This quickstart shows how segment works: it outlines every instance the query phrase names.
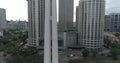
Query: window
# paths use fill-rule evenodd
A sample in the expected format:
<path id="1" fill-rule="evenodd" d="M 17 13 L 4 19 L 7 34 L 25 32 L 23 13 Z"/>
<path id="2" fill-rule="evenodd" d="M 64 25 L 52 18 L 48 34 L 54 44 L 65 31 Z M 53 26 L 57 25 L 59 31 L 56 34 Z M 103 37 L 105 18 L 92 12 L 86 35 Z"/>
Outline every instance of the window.
<path id="1" fill-rule="evenodd" d="M 117 28 L 117 26 L 114 26 L 114 28 Z"/>

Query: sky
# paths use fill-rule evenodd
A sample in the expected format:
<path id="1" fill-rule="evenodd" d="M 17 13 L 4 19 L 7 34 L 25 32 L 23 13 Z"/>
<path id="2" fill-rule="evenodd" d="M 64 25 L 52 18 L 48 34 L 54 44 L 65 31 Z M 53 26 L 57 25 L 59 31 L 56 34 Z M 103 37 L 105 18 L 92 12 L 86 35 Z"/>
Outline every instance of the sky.
<path id="1" fill-rule="evenodd" d="M 28 16 L 27 11 L 27 0 L 0 0 L 0 8 L 2 8 L 6 9 L 6 14 L 7 20 L 12 20 L 10 19 L 15 20 L 19 20 L 19 19 L 23 20 L 27 20 L 27 14 Z"/>
<path id="2" fill-rule="evenodd" d="M 0 8 L 2 8 L 6 9 L 6 12 L 7 20 L 19 20 L 19 19 L 23 20 L 27 20 L 28 18 L 27 19 L 28 14 L 27 13 L 27 1 L 25 0 L 0 0 Z M 117 12 L 120 12 L 120 0 L 106 0 L 106 13 L 115 12 L 113 11 Z M 80 0 L 74 0 L 74 5 L 77 6 L 79 2 L 78 1 Z M 75 6 L 74 8 L 74 14 L 75 12 Z"/>

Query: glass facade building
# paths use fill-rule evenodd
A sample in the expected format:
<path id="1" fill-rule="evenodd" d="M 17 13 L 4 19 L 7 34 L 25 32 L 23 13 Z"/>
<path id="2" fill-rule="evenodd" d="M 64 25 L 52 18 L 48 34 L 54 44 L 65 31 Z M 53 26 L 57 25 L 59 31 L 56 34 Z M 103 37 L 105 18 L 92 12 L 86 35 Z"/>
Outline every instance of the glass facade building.
<path id="1" fill-rule="evenodd" d="M 120 13 L 111 13 L 110 16 L 110 32 L 120 32 Z"/>

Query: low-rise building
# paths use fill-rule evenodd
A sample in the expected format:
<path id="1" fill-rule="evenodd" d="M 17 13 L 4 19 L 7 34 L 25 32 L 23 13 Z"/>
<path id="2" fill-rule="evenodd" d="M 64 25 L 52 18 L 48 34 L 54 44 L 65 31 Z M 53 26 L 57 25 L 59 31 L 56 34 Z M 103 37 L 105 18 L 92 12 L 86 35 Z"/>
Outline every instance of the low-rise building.
<path id="1" fill-rule="evenodd" d="M 108 32 L 104 33 L 104 39 L 107 40 L 108 40 L 113 43 L 115 42 L 119 42 L 120 41 L 118 37 L 117 37 L 112 33 L 106 33 Z"/>
<path id="2" fill-rule="evenodd" d="M 26 21 L 15 20 L 17 21 L 10 20 L 12 21 L 7 21 L 7 29 L 10 30 L 23 31 L 27 31 L 28 29 L 28 22 Z"/>

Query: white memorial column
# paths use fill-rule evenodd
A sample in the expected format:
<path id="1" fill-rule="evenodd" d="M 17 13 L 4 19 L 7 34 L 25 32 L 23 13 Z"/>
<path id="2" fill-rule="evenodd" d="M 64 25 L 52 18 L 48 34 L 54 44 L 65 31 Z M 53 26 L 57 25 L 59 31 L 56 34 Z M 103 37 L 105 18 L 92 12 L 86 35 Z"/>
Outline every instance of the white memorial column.
<path id="1" fill-rule="evenodd" d="M 57 33 L 57 11 L 56 4 L 56 0 L 45 0 L 45 29 L 44 44 L 44 63 L 58 63 L 58 39 L 57 36 L 58 38 Z"/>

